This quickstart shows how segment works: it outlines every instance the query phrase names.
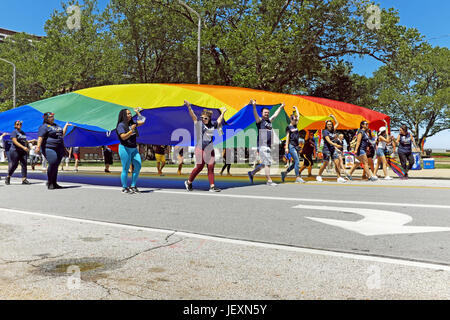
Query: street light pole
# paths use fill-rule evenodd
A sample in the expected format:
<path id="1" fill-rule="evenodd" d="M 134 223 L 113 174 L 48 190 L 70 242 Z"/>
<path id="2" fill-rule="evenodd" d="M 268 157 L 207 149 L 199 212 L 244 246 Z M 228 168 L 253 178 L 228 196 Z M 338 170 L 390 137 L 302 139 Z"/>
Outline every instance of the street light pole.
<path id="1" fill-rule="evenodd" d="M 2 58 L 0 58 L 0 60 L 12 65 L 13 67 L 13 108 L 17 107 L 16 106 L 16 68 L 15 64 L 9 61 Z"/>
<path id="2" fill-rule="evenodd" d="M 183 1 L 182 0 L 178 0 L 179 4 L 183 6 L 190 11 L 195 14 L 198 18 L 198 48 L 197 67 L 197 74 L 198 84 L 201 84 L 201 18 L 200 14 L 190 7 Z"/>

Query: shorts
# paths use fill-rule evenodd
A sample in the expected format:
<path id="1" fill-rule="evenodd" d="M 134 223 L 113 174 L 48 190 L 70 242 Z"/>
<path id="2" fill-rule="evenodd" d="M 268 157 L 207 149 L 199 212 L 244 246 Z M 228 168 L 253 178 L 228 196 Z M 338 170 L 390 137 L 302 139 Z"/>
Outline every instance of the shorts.
<path id="1" fill-rule="evenodd" d="M 75 160 L 80 160 L 80 154 L 78 153 L 74 153 L 73 155 Z"/>
<path id="2" fill-rule="evenodd" d="M 335 149 L 332 155 L 329 150 L 323 150 L 323 160 L 325 161 L 329 161 L 331 157 L 332 161 L 333 160 L 339 159 L 339 155 L 337 151 Z"/>
<path id="3" fill-rule="evenodd" d="M 165 155 L 159 154 L 155 154 L 156 161 L 159 162 L 165 162 L 166 160 Z"/>
<path id="4" fill-rule="evenodd" d="M 264 146 L 263 146 L 259 148 L 259 154 L 261 162 L 261 164 L 268 166 L 271 166 L 273 162 L 273 160 L 271 156 L 271 148 Z"/>
<path id="5" fill-rule="evenodd" d="M 301 154 L 301 156 L 304 160 L 303 166 L 309 167 L 313 166 L 313 163 L 312 154 Z"/>
<path id="6" fill-rule="evenodd" d="M 385 155 L 387 151 L 385 150 L 387 149 L 382 148 L 378 148 L 376 151 L 377 158 L 378 157 L 386 156 Z"/>
<path id="7" fill-rule="evenodd" d="M 366 155 L 366 151 L 361 149 L 356 153 L 357 158 L 358 157 L 361 156 Z"/>

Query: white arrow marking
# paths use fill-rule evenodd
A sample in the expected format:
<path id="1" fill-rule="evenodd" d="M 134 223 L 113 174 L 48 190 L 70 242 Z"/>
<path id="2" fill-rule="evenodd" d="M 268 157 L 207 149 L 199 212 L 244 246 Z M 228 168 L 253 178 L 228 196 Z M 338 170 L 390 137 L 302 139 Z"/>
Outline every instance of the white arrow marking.
<path id="1" fill-rule="evenodd" d="M 379 235 L 397 234 L 420 233 L 435 232 L 450 231 L 450 228 L 446 227 L 411 226 L 403 226 L 413 220 L 411 216 L 401 213 L 383 210 L 373 209 L 350 208 L 321 206 L 299 205 L 292 208 L 301 209 L 348 212 L 364 216 L 364 218 L 358 221 L 345 221 L 341 220 L 306 217 L 311 220 L 339 227 L 368 236 Z"/>

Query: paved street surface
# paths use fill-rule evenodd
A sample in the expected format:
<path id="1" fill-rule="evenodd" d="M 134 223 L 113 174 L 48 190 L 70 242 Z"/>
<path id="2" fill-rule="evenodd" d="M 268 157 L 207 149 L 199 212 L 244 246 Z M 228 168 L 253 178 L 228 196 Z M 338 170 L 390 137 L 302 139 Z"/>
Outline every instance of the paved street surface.
<path id="1" fill-rule="evenodd" d="M 334 179 L 319 183 L 310 180 L 305 184 L 294 184 L 292 179 L 275 187 L 266 186 L 262 177 L 257 178 L 253 186 L 246 177 L 217 178 L 216 184 L 224 190 L 220 193 L 207 193 L 208 183 L 203 175 L 194 184 L 195 192 L 185 191 L 183 182 L 186 177 L 145 175 L 138 181 L 143 194 L 125 195 L 120 192 L 118 173 L 108 176 L 92 173 L 61 173 L 59 179 L 66 189 L 50 191 L 45 188 L 44 173 L 34 172 L 29 175 L 32 186 L 21 186 L 19 177 L 14 177 L 9 187 L 0 182 L 0 299 L 303 299 L 450 299 L 450 179 L 418 179 L 370 182 L 358 180 L 338 185 Z"/>

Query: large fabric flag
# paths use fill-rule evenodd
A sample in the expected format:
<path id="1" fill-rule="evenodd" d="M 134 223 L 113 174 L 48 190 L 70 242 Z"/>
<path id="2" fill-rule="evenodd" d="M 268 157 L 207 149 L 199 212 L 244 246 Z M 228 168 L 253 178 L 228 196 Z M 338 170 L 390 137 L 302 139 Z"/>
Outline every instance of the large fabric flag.
<path id="1" fill-rule="evenodd" d="M 280 132 L 276 139 L 283 139 L 288 116 L 294 111 L 293 107 L 297 106 L 304 118 L 306 129 L 323 129 L 323 119 L 332 114 L 338 119 L 341 129 L 357 129 L 362 120 L 369 121 L 371 129 L 377 129 L 384 124 L 383 120 L 389 121 L 389 116 L 361 107 L 327 99 L 277 93 L 243 88 L 206 85 L 178 84 L 130 84 L 89 88 L 35 102 L 0 114 L 0 133 L 13 131 L 14 120 L 22 120 L 24 131 L 34 138 L 41 123 L 44 112 L 53 112 L 57 123 L 62 125 L 66 122 L 74 123 L 65 138 L 65 146 L 96 146 L 117 144 L 118 140 L 115 132 L 119 110 L 127 108 L 135 115 L 133 109 L 139 107 L 143 109 L 142 113 L 147 119 L 145 125 L 139 128 L 138 143 L 169 145 L 194 145 L 194 130 L 192 120 L 184 104 L 185 99 L 191 103 L 195 112 L 199 117 L 203 109 L 213 110 L 213 119 L 217 119 L 220 114 L 219 108 L 227 107 L 224 130 L 229 129 L 229 133 L 224 132 L 224 136 L 216 136 L 215 143 L 219 145 L 228 139 L 236 139 L 237 145 L 252 146 L 252 142 L 239 142 L 239 136 L 230 132 L 234 130 L 249 130 L 254 125 L 255 119 L 249 107 L 250 100 L 256 100 L 260 112 L 262 106 L 268 107 L 273 113 L 281 102 L 285 104 L 284 112 L 277 118 L 274 128 Z"/>

